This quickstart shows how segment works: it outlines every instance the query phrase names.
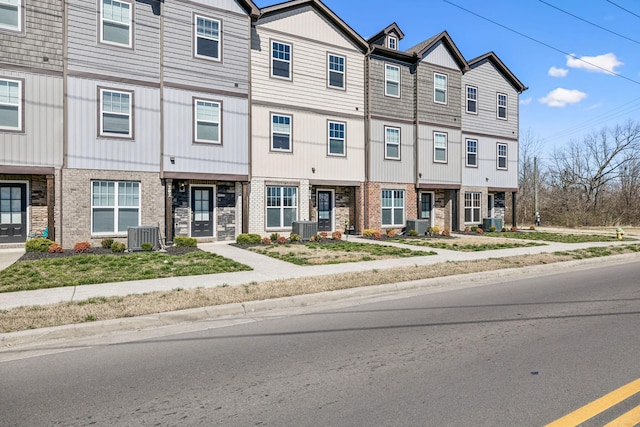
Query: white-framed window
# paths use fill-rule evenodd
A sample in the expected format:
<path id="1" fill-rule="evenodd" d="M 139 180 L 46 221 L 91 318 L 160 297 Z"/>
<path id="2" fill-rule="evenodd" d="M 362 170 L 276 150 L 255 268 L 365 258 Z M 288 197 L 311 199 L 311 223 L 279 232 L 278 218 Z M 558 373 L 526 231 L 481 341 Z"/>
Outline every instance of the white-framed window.
<path id="1" fill-rule="evenodd" d="M 222 32 L 221 29 L 221 23 L 218 19 L 213 19 L 198 15 L 194 15 L 195 26 L 194 27 L 194 55 L 195 57 L 219 61 L 221 60 L 221 43 L 220 41 Z"/>
<path id="2" fill-rule="evenodd" d="M 480 222 L 481 218 L 481 199 L 482 193 L 478 192 L 465 192 L 464 198 L 465 208 L 464 214 L 465 216 L 464 222 L 469 223 Z"/>
<path id="3" fill-rule="evenodd" d="M 508 148 L 507 144 L 499 143 L 497 145 L 497 169 L 507 170 L 508 166 L 508 161 L 507 163 L 508 157 Z"/>
<path id="4" fill-rule="evenodd" d="M 404 190 L 388 190 L 384 189 L 381 194 L 382 218 L 382 226 L 395 226 L 400 227 L 404 225 L 405 207 L 405 194 Z"/>
<path id="5" fill-rule="evenodd" d="M 345 57 L 337 55 L 332 54 L 328 54 L 327 85 L 332 88 L 343 89 L 345 88 L 345 79 L 346 61 Z"/>
<path id="6" fill-rule="evenodd" d="M 133 138 L 132 111 L 133 92 L 128 92 L 99 88 L 100 96 L 100 136 L 111 136 L 129 138 Z"/>
<path id="7" fill-rule="evenodd" d="M 447 75 L 438 73 L 434 73 L 434 103 L 447 104 Z"/>
<path id="8" fill-rule="evenodd" d="M 15 31 L 22 31 L 22 0 L 0 0 L 0 29 Z"/>
<path id="9" fill-rule="evenodd" d="M 473 139 L 466 139 L 466 166 L 473 167 L 477 167 L 478 165 L 477 159 L 478 141 Z"/>
<path id="10" fill-rule="evenodd" d="M 297 219 L 298 200 L 297 199 L 297 187 L 279 186 L 267 186 L 266 191 L 266 207 L 267 211 L 266 228 L 287 228 L 292 226 L 292 222 Z"/>
<path id="11" fill-rule="evenodd" d="M 442 132 L 434 132 L 434 162 L 441 163 L 447 163 L 447 134 Z"/>
<path id="12" fill-rule="evenodd" d="M 292 116 L 279 114 L 271 114 L 271 151 L 281 151 L 292 152 Z"/>
<path id="13" fill-rule="evenodd" d="M 466 86 L 466 113 L 477 114 L 477 91 L 478 91 L 477 87 L 471 86 Z"/>
<path id="14" fill-rule="evenodd" d="M 194 128 L 195 142 L 217 143 L 217 144 L 221 143 L 221 103 L 219 102 L 198 99 L 194 99 Z"/>
<path id="15" fill-rule="evenodd" d="M 391 49 L 396 50 L 398 49 L 397 38 L 394 36 L 389 35 L 387 41 L 388 39 L 388 48 Z"/>
<path id="16" fill-rule="evenodd" d="M 140 205 L 141 201 L 140 192 L 140 182 L 91 181 L 91 234 L 126 234 L 128 227 L 140 225 Z"/>
<path id="17" fill-rule="evenodd" d="M 100 42 L 130 47 L 132 46 L 132 5 L 128 2 L 116 0 L 101 0 L 101 21 Z"/>
<path id="18" fill-rule="evenodd" d="M 23 130 L 22 117 L 23 117 L 22 110 L 23 106 L 22 99 L 22 86 L 23 82 L 20 80 L 16 80 L 0 79 L 0 130 L 13 131 L 19 132 Z"/>
<path id="19" fill-rule="evenodd" d="M 498 93 L 497 96 L 497 118 L 507 120 L 507 118 L 508 98 L 506 94 Z"/>
<path id="20" fill-rule="evenodd" d="M 385 95 L 393 97 L 400 97 L 400 67 L 388 64 L 385 64 Z"/>
<path id="21" fill-rule="evenodd" d="M 346 123 L 342 122 L 328 121 L 328 154 L 334 156 L 346 156 Z"/>
<path id="22" fill-rule="evenodd" d="M 396 127 L 389 127 L 385 126 L 384 130 L 385 132 L 385 159 L 400 160 L 401 135 L 401 129 Z"/>
<path id="23" fill-rule="evenodd" d="M 271 41 L 271 76 L 273 77 L 291 80 L 291 62 L 292 48 L 291 44 L 275 41 Z"/>

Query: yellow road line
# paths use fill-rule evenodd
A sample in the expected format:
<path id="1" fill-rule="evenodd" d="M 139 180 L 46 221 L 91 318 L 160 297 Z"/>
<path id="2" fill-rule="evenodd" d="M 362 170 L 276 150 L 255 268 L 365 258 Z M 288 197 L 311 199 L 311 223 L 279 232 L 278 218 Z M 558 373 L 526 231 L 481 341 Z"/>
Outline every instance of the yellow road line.
<path id="1" fill-rule="evenodd" d="M 640 391 L 640 378 L 632 382 L 619 388 L 596 400 L 547 425 L 545 427 L 563 427 L 576 426 L 608 409 L 632 396 Z M 630 413 L 635 413 L 634 410 Z M 627 415 L 626 413 L 623 417 Z"/>
<path id="2" fill-rule="evenodd" d="M 640 406 L 638 406 L 616 419 L 605 425 L 604 427 L 632 427 L 640 424 Z"/>

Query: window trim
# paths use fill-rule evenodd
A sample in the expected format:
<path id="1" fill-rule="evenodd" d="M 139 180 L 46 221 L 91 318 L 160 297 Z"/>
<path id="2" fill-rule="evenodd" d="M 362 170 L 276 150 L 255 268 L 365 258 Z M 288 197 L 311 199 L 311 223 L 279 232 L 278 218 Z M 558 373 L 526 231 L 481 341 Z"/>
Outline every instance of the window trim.
<path id="1" fill-rule="evenodd" d="M 327 120 L 327 156 L 336 157 L 347 157 L 347 123 L 342 121 L 332 120 Z M 339 140 L 341 138 L 331 138 L 331 124 L 337 124 L 345 126 L 343 131 L 344 135 L 342 139 L 343 147 L 343 154 L 331 153 L 330 147 L 331 139 Z"/>
<path id="2" fill-rule="evenodd" d="M 385 96 L 391 97 L 394 98 L 401 98 L 401 80 L 402 82 L 401 71 L 400 66 L 387 63 L 385 63 L 384 66 L 384 86 Z M 391 81 L 388 77 L 387 73 L 387 69 L 388 67 L 392 67 L 397 69 L 398 71 L 398 78 L 397 82 L 398 86 L 398 94 L 396 95 L 388 93 L 387 88 L 387 82 Z"/>
<path id="3" fill-rule="evenodd" d="M 0 31 L 3 32 L 18 33 L 22 33 L 24 28 L 24 0 L 18 0 L 17 13 L 18 17 L 17 18 L 17 25 L 16 27 L 5 25 L 0 24 Z"/>
<path id="4" fill-rule="evenodd" d="M 326 65 L 327 71 L 327 87 L 333 89 L 339 90 L 346 91 L 346 79 L 347 63 L 347 59 L 345 56 L 336 54 L 327 51 L 327 67 Z M 331 85 L 331 81 L 330 76 L 332 71 L 330 68 L 331 61 L 330 63 L 331 56 L 343 59 L 343 64 L 344 70 L 341 72 L 333 70 L 333 72 L 337 73 L 341 73 L 343 78 L 342 86 L 337 86 Z"/>
<path id="5" fill-rule="evenodd" d="M 299 218 L 300 208 L 300 189 L 298 185 L 274 184 L 265 184 L 264 193 L 264 206 L 265 210 L 264 223 L 265 230 L 289 230 L 293 227 L 283 225 L 284 215 L 284 210 L 285 206 L 282 202 L 284 197 L 284 188 L 295 188 L 296 192 L 295 197 L 295 209 L 296 209 L 294 221 L 295 221 Z M 268 226 L 268 210 L 276 207 L 268 207 L 268 188 L 270 187 L 281 188 L 280 201 L 280 206 L 278 206 L 280 213 L 280 224 L 277 226 Z"/>
<path id="6" fill-rule="evenodd" d="M 398 38 L 392 35 L 388 35 L 387 40 L 387 47 L 390 49 L 394 50 L 398 50 Z M 392 42 L 393 40 L 393 44 Z"/>
<path id="7" fill-rule="evenodd" d="M 270 131 L 269 136 L 270 152 L 283 153 L 293 153 L 293 115 L 281 113 L 271 112 L 270 115 Z M 273 125 L 273 120 L 274 116 L 288 117 L 290 122 L 289 127 L 289 150 L 274 148 L 273 143 L 273 136 L 274 132 Z"/>
<path id="8" fill-rule="evenodd" d="M 18 85 L 18 92 L 19 96 L 18 107 L 18 126 L 14 128 L 15 127 L 4 127 L 0 126 L 0 132 L 5 133 L 25 133 L 25 114 L 24 110 L 25 104 L 25 79 L 19 78 L 7 78 L 0 75 L 0 81 L 5 81 L 19 84 Z M 7 105 L 13 105 L 12 103 Z"/>
<path id="9" fill-rule="evenodd" d="M 384 160 L 392 160 L 401 161 L 401 149 L 402 135 L 402 131 L 400 127 L 390 126 L 384 125 Z M 388 156 L 387 147 L 389 143 L 387 139 L 387 130 L 398 130 L 398 141 L 397 145 L 398 147 L 398 157 L 392 157 Z M 390 144 L 395 145 L 395 142 Z"/>
<path id="10" fill-rule="evenodd" d="M 293 44 L 275 39 L 270 39 L 269 44 L 270 47 L 269 52 L 269 61 L 270 77 L 275 79 L 287 81 L 293 81 Z M 278 61 L 288 62 L 289 66 L 289 76 L 285 77 L 274 75 L 273 71 L 274 67 L 273 48 L 274 43 L 278 43 L 284 45 L 289 46 L 289 52 L 290 58 L 288 61 L 282 60 Z"/>
<path id="11" fill-rule="evenodd" d="M 434 89 L 433 95 L 433 99 L 434 103 L 440 104 L 443 105 L 448 105 L 448 75 L 443 73 L 438 72 L 434 72 L 433 75 L 434 82 L 433 91 Z M 445 101 L 438 101 L 436 98 L 437 89 L 436 84 L 436 76 L 440 76 L 444 77 L 445 81 L 444 93 Z"/>
<path id="12" fill-rule="evenodd" d="M 496 118 L 499 120 L 508 120 L 508 96 L 507 94 L 498 92 L 496 95 Z M 504 96 L 505 101 L 505 105 L 502 107 L 500 105 L 500 96 Z M 500 117 L 500 109 L 504 107 L 504 117 Z"/>
<path id="13" fill-rule="evenodd" d="M 391 188 L 382 188 L 380 194 L 380 200 L 381 228 L 393 228 L 404 227 L 406 220 L 406 201 L 407 201 L 405 189 Z M 399 224 L 394 222 L 395 215 L 395 210 L 400 208 L 395 206 L 396 192 L 402 193 L 402 220 Z M 384 207 L 383 204 L 384 197 L 383 196 L 384 192 L 391 192 L 391 207 Z M 391 223 L 385 224 L 383 221 L 383 212 L 386 208 L 386 210 L 391 210 Z"/>
<path id="14" fill-rule="evenodd" d="M 496 169 L 499 170 L 508 170 L 508 144 L 504 143 L 497 142 L 496 145 Z M 500 150 L 501 146 L 505 148 L 505 152 L 504 156 L 500 155 Z M 504 158 L 505 167 L 500 167 L 500 159 Z"/>
<path id="15" fill-rule="evenodd" d="M 466 95 L 465 100 L 465 112 L 469 114 L 472 114 L 477 115 L 478 113 L 478 86 L 466 85 L 465 93 Z M 469 89 L 474 89 L 475 91 L 475 99 L 470 99 L 469 96 Z M 475 104 L 475 108 L 472 112 L 469 108 L 469 102 L 474 100 Z"/>
<path id="16" fill-rule="evenodd" d="M 464 224 L 472 224 L 479 223 L 482 219 L 482 192 L 469 191 L 464 193 Z M 470 221 L 466 220 L 467 216 L 466 214 L 468 210 L 471 211 Z M 475 209 L 478 213 L 478 218 L 476 219 L 473 213 Z M 467 195 L 469 195 L 470 206 L 467 206 Z M 477 202 L 477 206 L 474 205 L 474 202 Z"/>
<path id="17" fill-rule="evenodd" d="M 448 132 L 434 131 L 433 134 L 433 163 L 447 164 L 448 162 Z M 436 136 L 437 134 L 444 135 L 445 137 L 445 148 L 444 146 L 445 154 L 445 160 L 437 160 L 436 157 Z"/>
<path id="18" fill-rule="evenodd" d="M 193 46 L 193 57 L 199 59 L 209 61 L 218 62 L 222 63 L 223 51 L 223 23 L 221 19 L 215 18 L 199 13 L 193 12 L 193 36 L 192 40 Z M 199 36 L 208 39 L 208 37 L 200 36 L 198 34 L 197 18 L 200 18 L 218 23 L 218 57 L 216 58 L 206 55 L 198 54 L 198 44 L 197 42 Z"/>
<path id="19" fill-rule="evenodd" d="M 222 122 L 223 106 L 223 102 L 219 100 L 208 99 L 196 97 L 192 97 L 193 121 L 193 143 L 206 144 L 223 145 L 223 135 Z M 198 139 L 197 132 L 198 119 L 197 118 L 197 102 L 203 102 L 217 104 L 218 106 L 218 139 L 217 141 Z M 216 123 L 214 122 L 207 122 L 208 123 Z"/>
<path id="20" fill-rule="evenodd" d="M 133 1 L 123 0 L 110 0 L 112 1 L 116 1 L 120 3 L 125 3 L 129 5 L 129 10 L 130 10 L 128 27 L 129 29 L 129 43 L 125 45 L 125 44 L 118 43 L 106 40 L 104 40 L 104 4 L 104 0 L 98 0 L 99 4 L 98 11 L 99 11 L 98 26 L 99 44 L 105 44 L 111 46 L 129 49 L 134 49 L 134 26 L 135 6 Z"/>
<path id="21" fill-rule="evenodd" d="M 127 231 L 117 231 L 119 219 L 119 211 L 120 207 L 118 203 L 119 191 L 119 184 L 122 183 L 138 184 L 138 204 L 137 208 L 138 212 L 138 218 L 137 222 L 138 226 L 141 224 L 142 208 L 142 183 L 139 181 L 111 180 L 107 179 L 92 179 L 90 183 L 90 232 L 91 236 L 106 236 L 110 235 L 119 236 L 126 236 Z M 94 207 L 94 188 L 93 183 L 98 182 L 114 183 L 114 203 L 113 207 L 97 206 L 97 208 L 112 208 L 114 211 L 114 216 L 113 231 L 99 232 L 94 232 Z M 133 208 L 131 206 L 125 206 L 121 208 Z"/>
<path id="22" fill-rule="evenodd" d="M 107 87 L 97 86 L 98 96 L 98 103 L 97 107 L 98 111 L 98 125 L 97 134 L 98 138 L 117 139 L 123 139 L 134 140 L 134 110 L 135 112 L 134 103 L 134 96 L 135 92 L 132 90 L 126 90 Z M 130 98 L 129 107 L 129 133 L 126 135 L 122 135 L 109 133 L 105 133 L 103 129 L 103 92 L 111 92 L 115 93 L 128 94 Z"/>
<path id="23" fill-rule="evenodd" d="M 476 139 L 470 138 L 466 138 L 465 141 L 465 166 L 467 167 L 478 168 L 478 140 Z M 469 151 L 469 142 L 475 142 L 475 152 L 473 152 L 473 153 Z M 469 162 L 469 155 L 471 154 L 475 155 L 475 163 L 473 163 L 473 164 Z"/>

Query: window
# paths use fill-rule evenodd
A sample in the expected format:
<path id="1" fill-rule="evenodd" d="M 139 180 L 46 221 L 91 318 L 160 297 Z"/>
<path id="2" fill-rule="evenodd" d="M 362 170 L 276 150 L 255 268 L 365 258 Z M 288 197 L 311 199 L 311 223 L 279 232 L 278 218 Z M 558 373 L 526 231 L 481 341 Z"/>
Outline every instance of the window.
<path id="1" fill-rule="evenodd" d="M 443 163 L 447 162 L 447 133 L 434 132 L 434 162 Z"/>
<path id="2" fill-rule="evenodd" d="M 0 79 L 0 130 L 18 131 L 22 131 L 22 81 L 8 80 Z"/>
<path id="3" fill-rule="evenodd" d="M 194 53 L 196 57 L 208 59 L 219 60 L 221 59 L 220 50 L 220 37 L 221 33 L 220 26 L 220 21 L 195 15 L 195 41 L 194 45 L 195 51 Z"/>
<path id="4" fill-rule="evenodd" d="M 140 222 L 140 184 L 136 182 L 92 181 L 91 196 L 91 208 L 92 212 L 91 225 L 91 230 L 92 234 L 102 234 L 100 233 L 119 234 L 126 233 L 129 226 L 138 226 Z"/>
<path id="5" fill-rule="evenodd" d="M 390 49 L 397 50 L 397 38 L 394 36 L 388 36 L 388 48 Z"/>
<path id="6" fill-rule="evenodd" d="M 466 166 L 477 167 L 477 144 L 478 144 L 477 140 L 467 139 L 466 142 Z"/>
<path id="7" fill-rule="evenodd" d="M 195 141 L 200 142 L 221 143 L 220 132 L 220 116 L 221 104 L 217 102 L 201 100 L 195 99 Z"/>
<path id="8" fill-rule="evenodd" d="M 404 190 L 382 190 L 382 198 L 381 202 L 382 208 L 382 226 L 396 226 L 400 227 L 404 225 Z"/>
<path id="9" fill-rule="evenodd" d="M 385 96 L 400 97 L 400 67 L 387 64 L 385 66 Z"/>
<path id="10" fill-rule="evenodd" d="M 342 122 L 334 122 L 330 121 L 328 124 L 328 154 L 338 156 L 345 156 L 346 124 Z"/>
<path id="11" fill-rule="evenodd" d="M 291 80 L 291 45 L 289 44 L 273 41 L 272 43 L 272 47 L 271 76 Z"/>
<path id="12" fill-rule="evenodd" d="M 100 136 L 133 137 L 132 124 L 131 116 L 132 112 L 131 104 L 133 93 L 116 91 L 104 89 L 100 89 Z"/>
<path id="13" fill-rule="evenodd" d="M 271 114 L 271 150 L 278 151 L 292 151 L 291 136 L 291 127 L 292 117 L 287 115 L 283 115 Z"/>
<path id="14" fill-rule="evenodd" d="M 506 120 L 507 118 L 507 95 L 505 94 L 498 93 L 497 96 L 497 118 L 502 119 Z"/>
<path id="15" fill-rule="evenodd" d="M 447 76 L 443 74 L 434 73 L 434 102 L 443 104 L 447 104 Z"/>
<path id="16" fill-rule="evenodd" d="M 480 206 L 481 193 L 477 192 L 466 192 L 464 198 L 465 196 L 465 217 L 464 221 L 470 223 L 475 222 L 479 222 L 480 220 L 481 209 Z"/>
<path id="17" fill-rule="evenodd" d="M 389 127 L 385 127 L 385 159 L 389 159 L 400 160 L 400 143 L 401 141 L 400 128 Z"/>
<path id="18" fill-rule="evenodd" d="M 132 46 L 131 39 L 131 30 L 132 24 L 131 15 L 131 4 L 122 1 L 114 0 L 102 0 L 101 5 L 101 42 L 110 43 L 130 47 Z"/>
<path id="19" fill-rule="evenodd" d="M 328 56 L 328 86 L 333 88 L 345 89 L 345 58 L 341 56 L 330 54 Z"/>
<path id="20" fill-rule="evenodd" d="M 468 113 L 477 114 L 477 88 L 472 86 L 467 86 L 466 95 L 466 112 Z"/>
<path id="21" fill-rule="evenodd" d="M 0 29 L 6 29 L 14 31 L 22 31 L 22 0 L 0 0 Z"/>
<path id="22" fill-rule="evenodd" d="M 497 145 L 497 168 L 506 170 L 507 168 L 507 144 L 503 144 L 499 143 Z"/>
<path id="23" fill-rule="evenodd" d="M 268 186 L 266 190 L 267 206 L 267 228 L 284 228 L 291 227 L 293 221 L 297 219 L 297 187 L 290 187 Z"/>

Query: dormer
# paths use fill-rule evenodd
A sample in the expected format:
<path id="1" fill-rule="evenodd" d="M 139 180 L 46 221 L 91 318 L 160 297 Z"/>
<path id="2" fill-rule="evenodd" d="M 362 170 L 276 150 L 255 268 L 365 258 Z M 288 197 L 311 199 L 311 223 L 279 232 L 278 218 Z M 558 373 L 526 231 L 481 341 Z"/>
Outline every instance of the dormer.
<path id="1" fill-rule="evenodd" d="M 399 41 L 404 37 L 404 33 L 400 29 L 398 25 L 395 22 L 390 25 L 378 33 L 368 39 L 367 41 L 369 45 L 376 46 L 381 46 L 395 51 L 399 51 Z"/>

